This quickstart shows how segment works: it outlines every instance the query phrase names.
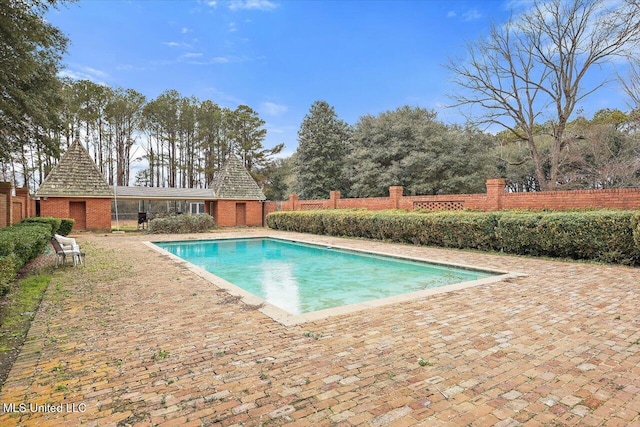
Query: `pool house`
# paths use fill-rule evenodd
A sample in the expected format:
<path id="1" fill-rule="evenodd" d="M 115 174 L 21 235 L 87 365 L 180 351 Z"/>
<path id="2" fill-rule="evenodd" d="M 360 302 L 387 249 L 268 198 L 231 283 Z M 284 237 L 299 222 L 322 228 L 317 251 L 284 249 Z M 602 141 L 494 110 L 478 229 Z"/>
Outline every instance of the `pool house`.
<path id="1" fill-rule="evenodd" d="M 206 189 L 185 189 L 161 187 L 145 187 L 109 186 L 89 154 L 77 140 L 71 146 L 50 173 L 35 194 L 36 198 L 36 212 L 41 216 L 49 216 L 63 218 L 73 218 L 75 222 L 74 230 L 110 230 L 113 219 L 150 219 L 157 215 L 168 214 L 192 214 L 205 213 L 213 216 L 216 224 L 221 227 L 242 226 L 262 226 L 264 194 L 255 181 L 244 167 L 241 161 L 234 156 L 230 156 Z"/>

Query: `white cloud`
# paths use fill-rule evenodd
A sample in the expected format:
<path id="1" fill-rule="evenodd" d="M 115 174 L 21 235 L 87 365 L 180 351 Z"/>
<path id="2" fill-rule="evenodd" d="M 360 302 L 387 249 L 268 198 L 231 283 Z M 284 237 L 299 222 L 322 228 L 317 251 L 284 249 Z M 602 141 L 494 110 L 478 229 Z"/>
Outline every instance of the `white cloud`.
<path id="1" fill-rule="evenodd" d="M 532 5 L 532 2 L 529 0 L 507 0 L 503 5 L 503 9 L 506 10 L 514 12 L 518 12 L 529 9 Z"/>
<path id="2" fill-rule="evenodd" d="M 260 110 L 265 114 L 271 116 L 277 116 L 282 114 L 288 111 L 288 107 L 284 105 L 278 104 L 271 102 L 263 102 L 260 106 Z"/>
<path id="3" fill-rule="evenodd" d="M 462 21 L 464 22 L 468 22 L 472 21 L 477 20 L 483 17 L 482 13 L 481 13 L 476 9 L 471 9 L 467 11 L 462 15 Z"/>
<path id="4" fill-rule="evenodd" d="M 189 52 L 191 53 L 187 53 L 181 56 L 184 58 L 195 58 L 202 57 L 203 55 L 202 53 L 196 52 Z"/>
<path id="5" fill-rule="evenodd" d="M 215 58 L 210 58 L 212 59 L 208 62 L 215 64 L 225 64 L 230 62 L 233 60 L 229 57 L 213 57 Z"/>
<path id="6" fill-rule="evenodd" d="M 82 70 L 87 73 L 94 76 L 101 78 L 105 78 L 105 79 L 109 77 L 109 74 L 103 71 L 95 69 L 90 67 L 84 66 L 81 67 L 81 71 Z"/>
<path id="7" fill-rule="evenodd" d="M 210 99 L 214 100 L 218 104 L 223 107 L 234 109 L 239 105 L 246 104 L 246 101 L 232 94 L 219 89 L 215 87 L 206 88 L 206 92 L 211 94 Z"/>
<path id="8" fill-rule="evenodd" d="M 453 18 L 457 16 L 457 13 L 456 12 L 452 10 L 453 11 L 449 11 L 446 16 L 448 17 L 446 18 Z"/>
<path id="9" fill-rule="evenodd" d="M 69 78 L 73 80 L 88 80 L 100 85 L 109 86 L 104 80 L 109 78 L 108 74 L 99 70 L 94 69 L 90 67 L 80 66 L 75 69 L 69 69 L 69 68 L 61 70 L 57 75 L 61 78 Z"/>
<path id="10" fill-rule="evenodd" d="M 184 34 L 188 33 L 193 32 L 193 30 L 185 27 L 184 26 L 181 30 L 181 33 Z"/>
<path id="11" fill-rule="evenodd" d="M 230 22 L 228 25 L 230 34 L 232 32 L 236 32 L 238 31 L 237 26 L 235 22 Z"/>
<path id="12" fill-rule="evenodd" d="M 277 6 L 277 4 L 269 0 L 232 0 L 229 4 L 229 9 L 234 11 L 237 10 L 258 10 L 267 11 L 275 9 Z"/>
<path id="13" fill-rule="evenodd" d="M 191 44 L 182 42 L 181 42 L 170 41 L 161 43 L 170 48 L 178 48 L 182 50 L 192 50 L 193 48 Z"/>
<path id="14" fill-rule="evenodd" d="M 131 64 L 124 64 L 116 66 L 116 69 L 120 71 L 139 71 L 144 70 L 144 68 L 139 66 L 135 66 Z"/>

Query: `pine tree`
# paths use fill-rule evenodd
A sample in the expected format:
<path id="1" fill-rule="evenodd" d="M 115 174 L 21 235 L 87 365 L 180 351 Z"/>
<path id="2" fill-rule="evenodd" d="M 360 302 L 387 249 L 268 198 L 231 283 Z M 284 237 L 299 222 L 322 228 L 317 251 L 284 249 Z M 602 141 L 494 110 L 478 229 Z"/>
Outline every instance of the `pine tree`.
<path id="1" fill-rule="evenodd" d="M 345 192 L 347 185 L 344 169 L 344 164 L 348 149 L 350 126 L 338 118 L 333 107 L 324 101 L 316 101 L 312 105 L 309 113 L 305 116 L 298 133 L 297 160 L 296 164 L 297 190 L 302 199 L 311 199 L 328 198 L 330 191 L 335 190 Z"/>

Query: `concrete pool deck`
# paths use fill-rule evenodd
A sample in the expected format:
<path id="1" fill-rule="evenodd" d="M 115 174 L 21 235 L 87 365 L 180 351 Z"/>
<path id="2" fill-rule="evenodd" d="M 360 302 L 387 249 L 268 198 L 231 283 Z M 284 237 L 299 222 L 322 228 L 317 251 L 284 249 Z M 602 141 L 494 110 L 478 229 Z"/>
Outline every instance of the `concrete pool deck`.
<path id="1" fill-rule="evenodd" d="M 249 305 L 144 244 L 148 240 L 173 240 L 266 235 L 292 238 L 303 236 L 258 228 L 193 235 L 81 235 L 77 238 L 87 254 L 87 266 L 79 268 L 67 267 L 56 272 L 30 330 L 24 346 L 0 394 L 0 425 L 271 425 L 474 426 L 599 425 L 640 426 L 640 268 L 555 261 L 320 236 L 304 235 L 304 239 L 322 244 L 399 254 L 490 269 L 523 272 L 526 276 L 287 326 L 261 313 L 258 305 Z"/>

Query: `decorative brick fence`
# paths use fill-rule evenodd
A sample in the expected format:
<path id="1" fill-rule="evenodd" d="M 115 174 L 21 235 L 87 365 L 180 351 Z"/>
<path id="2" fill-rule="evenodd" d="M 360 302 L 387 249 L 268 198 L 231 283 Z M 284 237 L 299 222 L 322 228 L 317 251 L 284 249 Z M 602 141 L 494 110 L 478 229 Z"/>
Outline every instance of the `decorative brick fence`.
<path id="1" fill-rule="evenodd" d="M 553 210 L 585 209 L 590 208 L 629 209 L 640 209 L 640 188 L 609 189 L 601 190 L 583 190 L 512 193 L 505 192 L 505 179 L 491 179 L 486 181 L 486 193 L 476 194 L 429 195 L 417 196 L 403 196 L 403 186 L 389 186 L 389 197 L 359 198 L 341 198 L 339 191 L 331 191 L 329 200 L 299 200 L 297 195 L 291 194 L 288 201 L 274 202 L 265 202 L 265 214 L 280 210 L 340 209 L 359 208 L 371 210 L 397 209 L 414 210 L 418 209 L 433 210 L 457 210 L 468 209 L 486 211 L 517 209 L 536 210 L 548 209 Z"/>

